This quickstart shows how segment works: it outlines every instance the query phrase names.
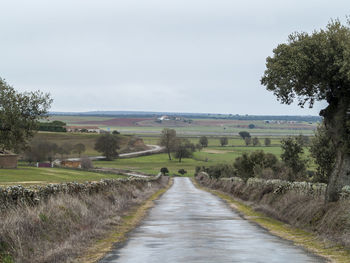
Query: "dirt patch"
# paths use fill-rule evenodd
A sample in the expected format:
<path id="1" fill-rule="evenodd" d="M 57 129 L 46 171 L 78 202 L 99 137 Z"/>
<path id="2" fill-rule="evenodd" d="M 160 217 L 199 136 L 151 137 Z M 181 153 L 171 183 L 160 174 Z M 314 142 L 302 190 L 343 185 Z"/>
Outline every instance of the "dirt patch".
<path id="1" fill-rule="evenodd" d="M 221 150 L 207 149 L 203 149 L 202 151 L 207 153 L 218 154 L 223 154 L 228 153 L 233 151 L 224 150 Z"/>

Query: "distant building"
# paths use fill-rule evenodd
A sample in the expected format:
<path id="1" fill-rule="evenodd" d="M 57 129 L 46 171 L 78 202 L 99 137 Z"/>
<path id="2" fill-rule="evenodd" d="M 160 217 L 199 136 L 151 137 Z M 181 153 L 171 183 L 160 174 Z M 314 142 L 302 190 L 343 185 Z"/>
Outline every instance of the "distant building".
<path id="1" fill-rule="evenodd" d="M 65 126 L 67 132 L 81 132 L 96 133 L 100 133 L 101 131 L 101 129 L 97 126 Z"/>
<path id="2" fill-rule="evenodd" d="M 170 120 L 169 116 L 164 115 L 164 116 L 159 117 L 158 120 L 162 121 L 165 120 Z"/>
<path id="3" fill-rule="evenodd" d="M 4 152 L 0 152 L 0 168 L 11 169 L 13 168 L 17 168 L 18 155 L 10 153 Z"/>
<path id="4" fill-rule="evenodd" d="M 62 162 L 61 160 L 61 165 L 62 167 L 73 168 L 81 168 L 81 161 L 75 161 L 63 160 Z"/>

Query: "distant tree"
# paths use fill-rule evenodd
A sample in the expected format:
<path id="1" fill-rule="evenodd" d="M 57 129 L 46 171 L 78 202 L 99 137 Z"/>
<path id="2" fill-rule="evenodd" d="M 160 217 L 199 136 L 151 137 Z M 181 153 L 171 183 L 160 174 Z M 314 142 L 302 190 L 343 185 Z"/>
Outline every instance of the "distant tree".
<path id="1" fill-rule="evenodd" d="M 120 140 L 118 136 L 109 134 L 104 134 L 99 136 L 95 144 L 95 150 L 102 153 L 106 158 L 106 160 L 112 160 L 118 156 L 117 150 L 119 149 L 120 145 Z"/>
<path id="2" fill-rule="evenodd" d="M 201 136 L 199 140 L 199 142 L 202 146 L 203 147 L 207 147 L 208 145 L 208 138 L 205 136 Z"/>
<path id="3" fill-rule="evenodd" d="M 171 153 L 174 149 L 176 140 L 176 132 L 174 129 L 164 128 L 162 131 L 161 137 L 160 140 L 160 145 L 165 147 L 168 154 L 168 157 L 170 161 L 171 159 Z"/>
<path id="4" fill-rule="evenodd" d="M 332 20 L 324 30 L 314 31 L 310 34 L 304 32 L 294 33 L 290 35 L 287 43 L 280 44 L 273 51 L 273 56 L 266 59 L 266 69 L 260 82 L 270 91 L 284 104 L 291 104 L 296 98 L 302 108 L 308 103 L 311 108 L 316 101 L 327 101 L 327 107 L 319 113 L 323 117 L 327 133 L 331 140 L 336 150 L 336 161 L 332 171 L 327 189 L 326 200 L 330 202 L 339 200 L 342 187 L 350 184 L 350 123 L 349 119 L 350 103 L 350 94 L 349 90 L 350 84 L 350 65 L 349 61 L 350 57 L 350 20 L 345 26 L 338 20 Z"/>
<path id="5" fill-rule="evenodd" d="M 281 141 L 281 145 L 282 151 L 281 158 L 285 165 L 290 168 L 292 173 L 289 176 L 289 180 L 293 181 L 303 176 L 306 170 L 306 165 L 307 161 L 302 158 L 303 153 L 304 155 L 303 145 L 303 141 L 299 138 L 301 137 L 289 137 L 287 138 L 286 138 Z"/>
<path id="6" fill-rule="evenodd" d="M 166 175 L 170 172 L 169 171 L 167 167 L 162 167 L 160 170 L 161 173 L 163 173 L 161 174 L 165 176 Z"/>
<path id="7" fill-rule="evenodd" d="M 83 169 L 87 169 L 85 170 L 91 169 L 93 168 L 93 164 L 91 159 L 87 157 L 83 157 L 81 161 L 81 168 Z"/>
<path id="8" fill-rule="evenodd" d="M 198 142 L 195 146 L 196 149 L 200 152 L 202 149 L 203 148 L 201 144 L 199 143 Z"/>
<path id="9" fill-rule="evenodd" d="M 251 145 L 252 141 L 251 137 L 247 137 L 244 139 L 246 146 L 247 146 Z"/>
<path id="10" fill-rule="evenodd" d="M 63 154 L 67 155 L 66 156 L 70 155 L 73 150 L 73 145 L 69 143 L 64 143 L 61 145 L 62 151 L 63 149 Z"/>
<path id="11" fill-rule="evenodd" d="M 193 152 L 195 151 L 195 147 L 188 139 L 182 138 L 178 138 L 176 141 L 174 149 L 176 159 L 177 157 L 180 163 L 182 159 L 183 158 L 189 158 L 193 156 Z"/>
<path id="12" fill-rule="evenodd" d="M 4 80 L 0 78 L 0 151 L 4 152 L 5 150 L 18 152 L 26 148 L 28 140 L 33 137 L 35 131 L 38 127 L 38 120 L 46 116 L 48 110 L 52 102 L 52 100 L 48 94 L 44 94 L 40 91 L 19 93 L 12 87 L 7 84 Z"/>
<path id="13" fill-rule="evenodd" d="M 254 137 L 252 141 L 253 146 L 259 146 L 260 144 L 260 142 L 258 138 L 256 137 Z"/>
<path id="14" fill-rule="evenodd" d="M 328 184 L 330 175 L 335 164 L 336 150 L 323 124 L 317 130 L 314 137 L 311 142 L 310 148 L 310 152 L 317 166 L 317 171 L 314 180 L 316 182 L 324 183 Z"/>
<path id="15" fill-rule="evenodd" d="M 301 141 L 303 144 L 303 146 L 308 146 L 310 144 L 310 140 L 309 136 L 307 136 L 300 134 L 299 136 Z"/>
<path id="16" fill-rule="evenodd" d="M 249 137 L 250 139 L 251 136 L 249 132 L 245 131 L 241 131 L 240 133 L 239 131 L 239 135 L 244 141 L 245 139 L 245 138 Z"/>
<path id="17" fill-rule="evenodd" d="M 220 139 L 220 143 L 222 147 L 228 144 L 228 138 L 226 137 L 221 137 Z"/>
<path id="18" fill-rule="evenodd" d="M 81 156 L 81 153 L 85 152 L 86 148 L 84 144 L 80 143 L 76 144 L 73 146 L 73 152 L 78 153 L 79 157 Z"/>
<path id="19" fill-rule="evenodd" d="M 116 130 L 115 129 L 112 133 L 113 135 L 117 135 L 121 133 L 120 132 Z"/>
<path id="20" fill-rule="evenodd" d="M 31 163 L 32 162 L 39 162 L 48 161 L 52 162 L 54 157 L 57 152 L 58 146 L 57 148 L 57 144 L 46 141 L 33 140 L 27 148 L 24 153 L 24 158 Z"/>
<path id="21" fill-rule="evenodd" d="M 255 125 L 253 124 L 249 124 L 248 128 L 249 126 L 249 129 L 254 129 L 255 127 Z"/>
<path id="22" fill-rule="evenodd" d="M 264 141 L 265 146 L 271 146 L 271 139 L 267 138 L 265 138 Z"/>
<path id="23" fill-rule="evenodd" d="M 183 175 L 187 173 L 187 171 L 186 170 L 182 168 L 183 169 L 179 169 L 178 172 L 179 173 L 183 176 Z"/>

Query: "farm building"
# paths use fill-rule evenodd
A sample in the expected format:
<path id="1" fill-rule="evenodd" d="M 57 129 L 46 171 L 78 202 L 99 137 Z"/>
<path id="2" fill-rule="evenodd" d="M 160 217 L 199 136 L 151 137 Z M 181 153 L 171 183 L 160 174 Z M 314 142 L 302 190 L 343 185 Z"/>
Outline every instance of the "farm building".
<path id="1" fill-rule="evenodd" d="M 62 162 L 61 160 L 61 165 L 62 167 L 73 168 L 81 168 L 81 161 L 73 161 L 63 160 Z"/>
<path id="2" fill-rule="evenodd" d="M 17 168 L 18 155 L 10 153 L 4 152 L 0 152 L 0 168 L 10 169 L 13 168 Z"/>
<path id="3" fill-rule="evenodd" d="M 97 126 L 65 126 L 67 132 L 81 132 L 96 133 L 100 133 L 101 131 L 101 129 Z"/>

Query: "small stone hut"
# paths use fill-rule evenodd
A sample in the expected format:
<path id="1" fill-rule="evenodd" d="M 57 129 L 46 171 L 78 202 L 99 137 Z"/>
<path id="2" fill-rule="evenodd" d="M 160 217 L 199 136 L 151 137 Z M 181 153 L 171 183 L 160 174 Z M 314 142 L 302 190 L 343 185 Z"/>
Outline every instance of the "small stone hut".
<path id="1" fill-rule="evenodd" d="M 17 168 L 18 156 L 18 155 L 6 152 L 0 152 L 0 168 L 10 169 L 15 168 Z"/>

